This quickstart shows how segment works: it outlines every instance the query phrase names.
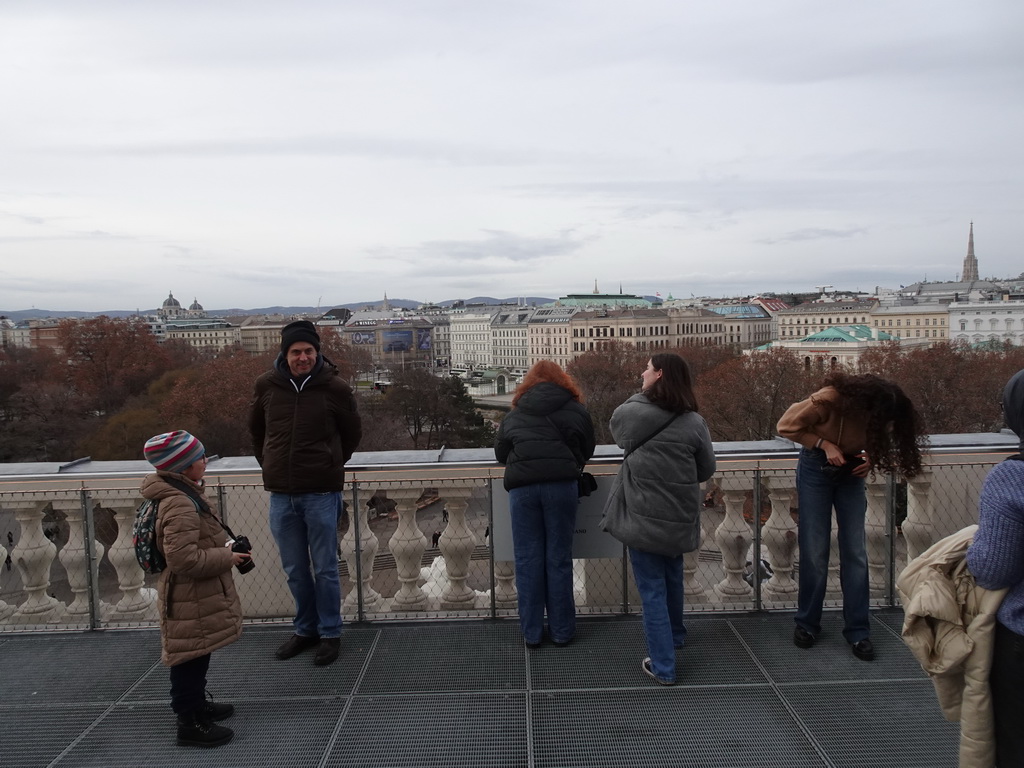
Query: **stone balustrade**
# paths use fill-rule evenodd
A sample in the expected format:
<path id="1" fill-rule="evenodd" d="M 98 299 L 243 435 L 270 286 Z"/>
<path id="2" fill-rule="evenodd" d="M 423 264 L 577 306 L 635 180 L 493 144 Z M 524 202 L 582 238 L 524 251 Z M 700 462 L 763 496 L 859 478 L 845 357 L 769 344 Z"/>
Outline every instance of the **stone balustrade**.
<path id="1" fill-rule="evenodd" d="M 427 478 L 389 467 L 349 474 L 347 526 L 340 538 L 345 619 L 373 620 L 467 616 L 515 616 L 515 573 L 506 542 L 491 542 L 494 527 L 492 493 L 500 493 L 500 467 L 479 462 L 463 467 L 433 467 Z M 57 488 L 37 477 L 0 480 L 0 632 L 66 628 L 149 626 L 156 622 L 155 577 L 147 575 L 136 564 L 131 537 L 140 471 L 130 476 L 78 479 L 74 488 Z M 687 611 L 788 610 L 796 603 L 799 514 L 791 449 L 782 461 L 769 455 L 722 462 L 713 482 L 715 504 L 704 509 L 702 547 L 684 558 Z M 877 476 L 869 479 L 866 527 L 872 600 L 877 606 L 892 598 L 894 573 L 937 539 L 975 521 L 977 493 L 988 468 L 1010 450 L 988 451 L 965 457 L 933 456 L 921 476 L 904 483 Z M 217 472 L 213 462 L 208 495 L 221 505 L 233 528 L 254 541 L 255 571 L 234 577 L 248 620 L 287 620 L 293 608 L 267 522 L 268 496 L 251 473 Z M 625 558 L 606 556 L 577 561 L 575 585 L 579 613 L 615 613 L 640 610 Z M 607 481 L 618 468 L 614 458 L 589 467 Z M 770 577 L 762 581 L 752 573 L 762 556 L 770 565 Z M 830 579 L 827 605 L 839 605 L 838 578 Z M 760 512 L 753 499 L 766 499 L 771 511 L 759 529 Z M 375 496 L 388 502 L 373 510 L 365 502 Z"/>

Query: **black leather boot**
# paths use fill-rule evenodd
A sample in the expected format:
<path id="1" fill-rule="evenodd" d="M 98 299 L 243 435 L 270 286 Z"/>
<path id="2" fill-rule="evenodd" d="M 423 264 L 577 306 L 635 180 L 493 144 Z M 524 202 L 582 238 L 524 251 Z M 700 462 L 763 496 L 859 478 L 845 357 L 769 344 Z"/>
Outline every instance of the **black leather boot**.
<path id="1" fill-rule="evenodd" d="M 177 721 L 177 744 L 183 746 L 215 747 L 227 744 L 233 737 L 233 732 L 230 728 L 216 724 L 205 718 L 201 710 L 187 715 L 179 715 Z"/>

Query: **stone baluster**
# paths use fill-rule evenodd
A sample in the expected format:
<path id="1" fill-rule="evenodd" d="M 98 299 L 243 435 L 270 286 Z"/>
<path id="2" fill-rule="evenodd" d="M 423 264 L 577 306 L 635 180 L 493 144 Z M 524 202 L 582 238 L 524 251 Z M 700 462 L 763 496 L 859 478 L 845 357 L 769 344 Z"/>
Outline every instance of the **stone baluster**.
<path id="1" fill-rule="evenodd" d="M 118 533 L 107 554 L 108 559 L 118 576 L 118 587 L 122 595 L 119 601 L 111 610 L 109 618 L 116 621 L 142 621 L 158 619 L 156 603 L 156 589 L 145 587 L 145 575 L 136 558 L 133 541 L 133 528 L 137 506 L 118 503 L 111 506 L 117 527 Z"/>
<path id="2" fill-rule="evenodd" d="M 397 527 L 389 542 L 389 548 L 395 559 L 400 586 L 393 599 L 393 609 L 400 611 L 416 611 L 428 609 L 428 599 L 419 582 L 423 554 L 429 545 L 427 539 L 417 525 L 415 502 L 419 495 L 419 490 L 407 488 L 388 489 L 388 496 L 396 502 L 399 519 Z"/>
<path id="3" fill-rule="evenodd" d="M 517 589 L 515 583 L 515 571 L 514 562 L 508 561 L 496 561 L 494 565 L 495 569 L 495 604 L 497 608 L 517 608 Z"/>
<path id="4" fill-rule="evenodd" d="M 368 524 L 368 508 L 362 504 L 353 514 L 353 507 L 349 506 L 349 526 L 339 545 L 343 557 L 348 566 L 349 579 L 353 586 L 344 600 L 344 607 L 355 611 L 358 607 L 359 593 L 361 589 L 364 610 L 375 611 L 382 609 L 383 597 L 372 587 L 373 567 L 379 544 L 378 538 Z M 358 526 L 359 544 L 361 551 L 357 551 L 356 526 Z M 355 588 L 358 572 L 360 579 L 359 589 Z M 357 557 L 359 570 L 357 572 Z"/>
<path id="5" fill-rule="evenodd" d="M 0 622 L 10 617 L 17 608 L 0 599 Z M 8 554 L 9 554 L 8 550 L 0 542 L 0 564 L 6 563 Z"/>
<path id="6" fill-rule="evenodd" d="M 743 516 L 743 507 L 746 495 L 750 488 L 751 480 L 740 476 L 726 476 L 718 480 L 722 493 L 725 509 L 725 517 L 715 532 L 715 541 L 722 555 L 724 577 L 713 589 L 722 601 L 735 601 L 748 599 L 753 591 L 743 578 L 746 561 L 746 554 L 753 539 L 751 528 Z"/>
<path id="7" fill-rule="evenodd" d="M 449 514 L 449 521 L 439 541 L 439 547 L 444 558 L 447 577 L 447 584 L 441 597 L 441 607 L 447 609 L 463 609 L 475 607 L 476 593 L 466 583 L 471 556 L 476 545 L 476 541 L 465 520 L 465 515 L 472 488 L 468 486 L 444 486 L 442 492 Z"/>
<path id="8" fill-rule="evenodd" d="M 773 573 L 764 586 L 764 591 L 767 596 L 779 600 L 793 600 L 798 590 L 798 583 L 793 579 L 794 557 L 797 546 L 797 528 L 790 511 L 793 498 L 796 494 L 793 475 L 780 476 L 766 475 L 763 483 L 769 487 L 769 498 L 772 511 L 763 528 L 762 537 Z"/>
<path id="9" fill-rule="evenodd" d="M 65 608 L 70 619 L 84 621 L 88 620 L 90 609 L 90 581 L 89 570 L 91 566 L 86 539 L 86 529 L 81 498 L 55 498 L 52 503 L 54 510 L 63 511 L 68 524 L 68 540 L 57 556 L 67 572 L 69 586 L 74 596 L 72 602 Z M 102 558 L 104 550 L 102 544 L 94 539 L 92 543 L 95 548 L 97 562 Z"/>
<path id="10" fill-rule="evenodd" d="M 902 525 L 902 530 L 907 543 L 907 552 L 908 562 L 921 554 L 934 543 L 933 505 L 931 499 L 932 469 L 923 468 L 921 473 L 908 481 L 907 515 Z"/>
<path id="11" fill-rule="evenodd" d="M 888 550 L 887 501 L 887 477 L 882 475 L 875 475 L 866 482 L 867 507 L 865 523 L 866 545 L 868 564 L 870 591 L 873 596 L 883 596 L 887 589 L 887 575 L 889 564 Z"/>
<path id="12" fill-rule="evenodd" d="M 12 620 L 17 623 L 45 623 L 55 617 L 62 605 L 58 600 L 47 594 L 50 583 L 50 570 L 58 549 L 43 533 L 42 522 L 47 501 L 27 501 L 4 502 L 6 507 L 15 509 L 15 517 L 20 525 L 21 535 L 12 552 L 12 559 L 18 569 L 27 597 L 13 615 Z"/>

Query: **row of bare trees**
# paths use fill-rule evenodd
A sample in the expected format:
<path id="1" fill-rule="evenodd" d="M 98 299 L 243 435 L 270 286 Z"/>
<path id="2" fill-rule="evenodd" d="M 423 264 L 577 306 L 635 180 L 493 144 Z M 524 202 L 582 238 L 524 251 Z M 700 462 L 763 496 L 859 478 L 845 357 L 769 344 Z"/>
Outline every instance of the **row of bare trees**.
<path id="1" fill-rule="evenodd" d="M 897 382 L 920 409 L 930 434 L 992 432 L 1002 428 L 1001 393 L 1008 378 L 1024 367 L 1024 347 L 976 348 L 960 344 L 945 344 L 905 351 L 893 342 L 864 353 L 857 371 L 874 373 Z M 701 413 L 705 416 L 715 441 L 767 440 L 773 438 L 777 421 L 788 406 L 816 390 L 827 372 L 820 364 L 806 368 L 802 358 L 781 347 L 749 355 L 735 354 L 722 347 L 684 347 L 673 350 L 688 360 L 695 375 L 695 386 Z M 607 426 L 613 409 L 639 389 L 640 375 L 651 354 L 613 341 L 606 350 L 587 352 L 568 367 L 584 392 L 597 429 L 599 442 L 612 442 Z"/>
<path id="2" fill-rule="evenodd" d="M 142 445 L 149 436 L 170 429 L 186 429 L 200 436 L 210 452 L 224 456 L 251 454 L 246 417 L 254 379 L 272 365 L 273 355 L 254 357 L 240 350 L 204 355 L 182 342 L 158 343 L 141 320 L 101 318 L 61 324 L 58 335 L 64 355 L 45 349 L 0 349 L 0 462 L 66 461 L 88 455 L 97 460 L 140 459 Z M 1007 379 L 1024 365 L 1024 348 L 979 349 L 950 343 L 903 352 L 894 344 L 872 349 L 861 358 L 860 368 L 897 381 L 920 408 L 930 434 L 997 431 L 1002 425 L 999 396 Z M 817 388 L 826 371 L 813 365 L 809 371 L 799 357 L 781 348 L 744 356 L 724 347 L 685 347 L 675 350 L 688 360 L 695 374 L 698 402 L 716 441 L 770 440 L 782 411 Z M 439 378 L 420 368 L 397 373 L 387 394 L 360 392 L 365 432 L 361 450 L 374 451 L 491 446 L 494 426 L 481 417 L 459 379 Z M 607 426 L 612 410 L 637 391 L 650 353 L 614 341 L 575 360 L 568 369 L 582 387 L 601 443 L 612 442 Z M 324 328 L 322 351 L 352 382 L 373 363 L 362 350 L 344 344 L 334 331 Z"/>

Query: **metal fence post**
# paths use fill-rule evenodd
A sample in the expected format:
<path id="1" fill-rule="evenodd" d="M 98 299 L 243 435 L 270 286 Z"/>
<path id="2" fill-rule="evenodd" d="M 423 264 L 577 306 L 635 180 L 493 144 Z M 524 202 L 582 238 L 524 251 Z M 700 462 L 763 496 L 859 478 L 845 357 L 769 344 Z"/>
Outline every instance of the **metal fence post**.
<path id="1" fill-rule="evenodd" d="M 227 499 L 224 487 L 222 482 L 219 482 L 216 487 L 217 495 L 217 506 L 221 519 L 225 524 L 229 525 Z"/>
<path id="2" fill-rule="evenodd" d="M 887 587 L 888 595 L 888 604 L 891 608 L 896 605 L 896 597 L 895 582 L 897 577 L 896 568 L 896 476 L 890 472 L 887 481 L 887 498 L 886 511 L 888 523 L 887 528 L 887 534 L 889 538 L 889 554 Z"/>
<path id="3" fill-rule="evenodd" d="M 762 507 L 761 470 L 759 466 L 754 470 L 753 479 L 754 483 L 752 493 L 752 515 L 753 535 L 751 564 L 752 572 L 752 585 L 754 589 L 754 611 L 762 611 L 761 548 L 761 513 Z"/>
<path id="4" fill-rule="evenodd" d="M 355 545 L 355 579 L 350 573 L 350 582 L 354 582 L 357 594 L 357 623 L 366 621 L 361 572 L 362 568 L 361 561 L 362 546 L 360 526 L 358 518 L 360 509 L 359 504 L 358 481 L 353 481 L 351 487 L 352 491 L 353 511 L 348 512 L 348 524 L 353 530 Z M 342 511 L 344 511 L 344 492 L 342 492 Z"/>
<path id="5" fill-rule="evenodd" d="M 496 620 L 497 616 L 496 593 L 496 581 L 494 547 L 493 543 L 494 521 L 494 488 L 495 484 L 492 478 L 487 484 L 488 494 L 488 526 L 487 530 L 491 533 L 488 537 L 490 598 L 491 618 Z"/>
<path id="6" fill-rule="evenodd" d="M 101 620 L 101 603 L 95 535 L 95 521 L 89 492 L 84 486 L 80 492 L 81 505 L 85 524 L 85 539 L 87 578 L 89 593 L 89 622 L 91 630 L 99 629 Z"/>

